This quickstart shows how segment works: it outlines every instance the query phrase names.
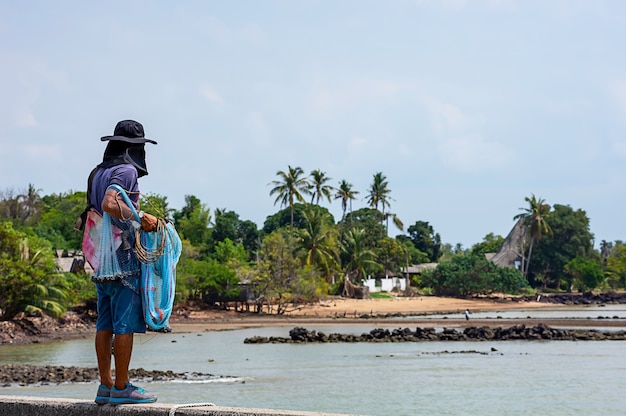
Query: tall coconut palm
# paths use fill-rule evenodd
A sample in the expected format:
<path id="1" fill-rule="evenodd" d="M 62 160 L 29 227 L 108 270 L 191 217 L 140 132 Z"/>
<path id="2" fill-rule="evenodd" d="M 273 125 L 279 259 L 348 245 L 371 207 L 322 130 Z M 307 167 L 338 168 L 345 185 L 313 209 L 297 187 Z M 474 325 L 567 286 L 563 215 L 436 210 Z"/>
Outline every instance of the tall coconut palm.
<path id="1" fill-rule="evenodd" d="M 20 206 L 21 215 L 21 219 L 25 221 L 29 219 L 34 219 L 39 210 L 41 203 L 41 199 L 40 195 L 41 189 L 37 189 L 33 184 L 29 184 L 27 192 L 16 197 Z"/>
<path id="2" fill-rule="evenodd" d="M 545 235 L 553 235 L 552 230 L 547 221 L 549 217 L 551 207 L 541 198 L 536 198 L 534 194 L 529 197 L 525 197 L 525 201 L 529 204 L 527 208 L 520 208 L 523 212 L 513 218 L 517 220 L 522 219 L 527 229 L 527 233 L 530 238 L 528 253 L 526 260 L 522 256 L 522 272 L 527 278 L 534 243 L 539 240 Z"/>
<path id="3" fill-rule="evenodd" d="M 277 194 L 274 204 L 280 201 L 280 207 L 289 206 L 290 210 L 290 225 L 293 230 L 294 216 L 294 199 L 300 202 L 305 203 L 303 195 L 310 195 L 309 184 L 306 178 L 301 176 L 305 173 L 300 167 L 292 168 L 289 164 L 287 172 L 279 171 L 275 174 L 281 179 L 272 181 L 270 184 L 275 186 L 270 192 L 270 196 L 276 194 Z"/>
<path id="4" fill-rule="evenodd" d="M 603 264 L 605 264 L 606 266 L 607 260 L 611 255 L 611 254 L 613 247 L 612 243 L 605 240 L 602 240 L 600 244 L 600 253 Z"/>
<path id="5" fill-rule="evenodd" d="M 346 233 L 345 239 L 342 243 L 341 248 L 347 259 L 345 263 L 344 270 L 347 276 L 352 276 L 352 281 L 359 284 L 361 280 L 367 276 L 367 271 L 379 268 L 381 267 L 376 261 L 376 253 L 367 247 L 367 238 L 364 229 L 359 229 L 353 228 Z"/>
<path id="6" fill-rule="evenodd" d="M 392 221 L 397 228 L 401 231 L 403 231 L 404 227 L 403 223 L 399 217 L 395 213 L 391 213 L 387 212 L 388 213 L 383 214 L 383 216 L 386 222 L 386 231 L 388 234 L 389 230 L 389 218 L 392 218 Z"/>
<path id="7" fill-rule="evenodd" d="M 302 212 L 305 224 L 304 228 L 298 230 L 298 237 L 300 248 L 304 253 L 304 264 L 308 266 L 314 266 L 324 274 L 326 278 L 330 278 L 334 270 L 338 269 L 339 260 L 338 255 L 338 248 L 336 242 L 336 230 L 332 225 L 330 214 L 324 212 L 309 205 Z"/>
<path id="8" fill-rule="evenodd" d="M 348 207 L 349 202 L 350 212 L 352 212 L 352 200 L 356 199 L 356 195 L 360 192 L 352 189 L 352 184 L 347 182 L 346 180 L 342 180 L 337 191 L 335 195 L 335 199 L 341 199 L 342 207 L 342 215 L 340 231 L 340 239 L 344 238 L 343 237 L 343 225 L 345 218 L 346 211 Z"/>
<path id="9" fill-rule="evenodd" d="M 379 203 L 382 207 L 381 224 L 384 220 L 385 216 L 385 207 L 390 206 L 389 200 L 391 199 L 389 195 L 391 191 L 388 187 L 388 182 L 386 176 L 381 173 L 383 172 L 377 172 L 373 177 L 373 181 L 371 185 L 367 201 L 370 206 L 375 209 L 378 210 Z"/>
<path id="10" fill-rule="evenodd" d="M 333 178 L 328 177 L 325 173 L 318 169 L 311 171 L 310 178 L 311 205 L 315 201 L 316 205 L 319 205 L 319 199 L 323 196 L 327 199 L 330 204 L 331 201 L 331 194 L 334 189 L 332 186 L 325 184 Z"/>

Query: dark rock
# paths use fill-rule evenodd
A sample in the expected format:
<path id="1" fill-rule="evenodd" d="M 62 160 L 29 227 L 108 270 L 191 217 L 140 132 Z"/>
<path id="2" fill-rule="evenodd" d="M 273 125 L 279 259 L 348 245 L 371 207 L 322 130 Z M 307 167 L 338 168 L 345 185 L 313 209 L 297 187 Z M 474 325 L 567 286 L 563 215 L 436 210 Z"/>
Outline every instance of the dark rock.
<path id="1" fill-rule="evenodd" d="M 390 331 L 387 329 L 377 328 L 358 336 L 351 334 L 342 334 L 332 333 L 328 335 L 307 330 L 303 328 L 295 328 L 290 331 L 290 338 L 274 337 L 263 337 L 257 336 L 245 339 L 244 343 L 250 344 L 267 343 L 295 343 L 338 342 L 352 343 L 357 342 L 412 342 L 435 341 L 475 341 L 542 340 L 560 341 L 569 340 L 626 340 L 626 331 L 571 330 L 563 329 L 555 329 L 541 323 L 530 328 L 523 325 L 517 325 L 507 328 L 498 327 L 494 328 L 486 327 L 466 327 L 462 333 L 453 328 L 445 328 L 440 332 L 436 332 L 434 328 L 416 328 L 414 332 L 407 328 Z"/>

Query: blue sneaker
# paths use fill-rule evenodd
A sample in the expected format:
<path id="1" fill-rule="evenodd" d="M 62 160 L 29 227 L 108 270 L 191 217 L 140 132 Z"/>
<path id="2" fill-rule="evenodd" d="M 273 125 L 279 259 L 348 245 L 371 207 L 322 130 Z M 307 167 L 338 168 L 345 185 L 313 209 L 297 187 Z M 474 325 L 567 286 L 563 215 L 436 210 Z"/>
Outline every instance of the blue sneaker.
<path id="1" fill-rule="evenodd" d="M 100 385 L 99 385 L 95 401 L 98 405 L 101 405 L 108 404 L 110 399 L 111 389 L 102 384 Z"/>
<path id="2" fill-rule="evenodd" d="M 111 390 L 109 402 L 111 405 L 128 404 L 153 403 L 157 401 L 157 396 L 154 394 L 148 393 L 142 388 L 135 386 L 130 383 L 126 383 L 126 389 L 119 390 L 114 386 Z"/>

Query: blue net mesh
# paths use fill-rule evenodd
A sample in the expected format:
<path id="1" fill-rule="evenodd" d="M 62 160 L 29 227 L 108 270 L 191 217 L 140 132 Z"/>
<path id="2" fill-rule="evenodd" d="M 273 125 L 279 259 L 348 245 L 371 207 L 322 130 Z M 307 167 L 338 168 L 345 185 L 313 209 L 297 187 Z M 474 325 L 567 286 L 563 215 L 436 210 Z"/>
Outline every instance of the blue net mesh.
<path id="1" fill-rule="evenodd" d="M 175 296 L 176 266 L 182 250 L 182 243 L 176 231 L 171 223 L 167 223 L 163 228 L 153 232 L 142 232 L 140 238 L 142 246 L 149 256 L 162 251 L 153 261 L 142 263 L 142 292 L 145 322 L 151 329 L 156 330 L 164 328 L 167 324 L 172 311 Z"/>
<path id="2" fill-rule="evenodd" d="M 176 266 L 182 250 L 182 243 L 173 225 L 160 218 L 157 231 L 153 232 L 140 231 L 140 219 L 133 205 L 124 190 L 116 185 L 112 185 L 106 190 L 113 189 L 122 197 L 133 213 L 134 221 L 121 221 L 104 212 L 103 217 L 100 244 L 100 264 L 94 275 L 93 281 L 102 282 L 121 280 L 124 284 L 125 278 L 141 274 L 141 284 L 140 291 L 142 298 L 145 322 L 148 327 L 154 330 L 159 330 L 167 326 L 172 311 L 175 294 L 176 272 Z M 136 256 L 139 251 L 141 256 Z"/>
<path id="3" fill-rule="evenodd" d="M 141 269 L 140 263 L 136 255 L 134 248 L 136 236 L 136 229 L 131 221 L 121 221 L 104 212 L 102 218 L 102 228 L 100 236 L 99 259 L 100 260 L 99 267 L 94 272 L 93 280 L 98 283 L 117 281 L 128 277 L 140 275 Z"/>

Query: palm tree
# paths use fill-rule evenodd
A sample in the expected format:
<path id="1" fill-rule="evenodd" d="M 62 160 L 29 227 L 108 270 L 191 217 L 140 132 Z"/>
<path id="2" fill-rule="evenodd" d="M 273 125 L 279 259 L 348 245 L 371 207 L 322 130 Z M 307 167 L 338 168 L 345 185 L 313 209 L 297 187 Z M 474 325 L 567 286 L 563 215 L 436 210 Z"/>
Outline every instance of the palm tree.
<path id="1" fill-rule="evenodd" d="M 41 192 L 41 189 L 37 189 L 33 184 L 29 184 L 27 192 L 23 194 L 17 196 L 18 204 L 20 205 L 21 217 L 22 221 L 26 221 L 28 219 L 34 219 L 35 215 L 38 213 L 41 200 L 39 193 Z"/>
<path id="2" fill-rule="evenodd" d="M 367 269 L 381 268 L 376 261 L 376 254 L 367 247 L 367 240 L 364 229 L 359 229 L 353 228 L 346 233 L 346 237 L 341 246 L 342 252 L 346 255 L 347 259 L 344 270 L 347 275 L 353 276 L 352 280 L 357 283 L 367 276 Z"/>
<path id="3" fill-rule="evenodd" d="M 318 169 L 312 171 L 310 175 L 311 179 L 310 183 L 311 201 L 311 205 L 315 201 L 316 205 L 319 205 L 319 201 L 322 196 L 326 197 L 329 203 L 331 202 L 331 192 L 335 189 L 331 186 L 325 184 L 333 178 L 328 177 L 325 173 Z"/>
<path id="4" fill-rule="evenodd" d="M 374 175 L 372 184 L 370 186 L 369 196 L 367 201 L 370 206 L 378 211 L 378 205 L 381 204 L 382 205 L 382 209 L 381 224 L 385 217 L 385 207 L 390 206 L 389 199 L 391 199 L 389 195 L 391 191 L 388 187 L 388 182 L 386 176 L 381 173 L 383 172 L 378 172 Z"/>
<path id="5" fill-rule="evenodd" d="M 552 235 L 553 233 L 547 221 L 551 207 L 541 198 L 536 198 L 534 194 L 533 193 L 530 198 L 525 196 L 525 200 L 530 205 L 526 208 L 519 208 L 525 212 L 518 214 L 513 218 L 517 220 L 522 219 L 527 229 L 527 232 L 530 237 L 530 240 L 527 259 L 522 256 L 522 273 L 527 277 L 531 257 L 533 248 L 534 242 L 540 240 L 543 235 Z"/>
<path id="6" fill-rule="evenodd" d="M 290 210 L 291 228 L 293 228 L 294 216 L 294 199 L 305 204 L 303 194 L 307 195 L 310 194 L 309 188 L 309 184 L 306 178 L 301 177 L 304 173 L 301 167 L 292 168 L 289 164 L 287 172 L 279 171 L 276 173 L 280 178 L 280 180 L 274 180 L 269 184 L 275 187 L 270 191 L 270 195 L 278 194 L 275 200 L 274 204 L 280 201 L 281 207 L 289 205 Z"/>
<path id="7" fill-rule="evenodd" d="M 335 199 L 341 199 L 342 205 L 342 215 L 340 231 L 340 239 L 344 238 L 343 237 L 343 223 L 345 218 L 345 214 L 348 206 L 348 201 L 350 206 L 350 211 L 352 214 L 352 200 L 354 200 L 356 196 L 359 192 L 352 189 L 352 184 L 347 182 L 346 180 L 342 180 L 337 191 L 335 195 Z"/>
<path id="8" fill-rule="evenodd" d="M 605 266 L 607 263 L 608 258 L 611 256 L 611 252 L 613 247 L 611 242 L 607 242 L 606 240 L 602 240 L 600 246 L 600 252 L 602 261 Z"/>
<path id="9" fill-rule="evenodd" d="M 404 227 L 403 223 L 397 215 L 397 214 L 388 212 L 388 213 L 383 214 L 383 216 L 386 222 L 386 232 L 388 233 L 389 222 L 389 218 L 391 217 L 394 224 L 400 231 L 404 231 Z"/>
<path id="10" fill-rule="evenodd" d="M 303 210 L 302 214 L 305 221 L 305 228 L 298 230 L 298 236 L 301 248 L 305 255 L 304 264 L 308 266 L 314 266 L 324 273 L 327 278 L 331 276 L 333 270 L 336 270 L 339 263 L 336 243 L 336 231 L 331 225 L 331 219 L 330 214 L 309 206 Z"/>

